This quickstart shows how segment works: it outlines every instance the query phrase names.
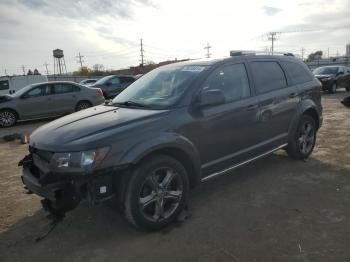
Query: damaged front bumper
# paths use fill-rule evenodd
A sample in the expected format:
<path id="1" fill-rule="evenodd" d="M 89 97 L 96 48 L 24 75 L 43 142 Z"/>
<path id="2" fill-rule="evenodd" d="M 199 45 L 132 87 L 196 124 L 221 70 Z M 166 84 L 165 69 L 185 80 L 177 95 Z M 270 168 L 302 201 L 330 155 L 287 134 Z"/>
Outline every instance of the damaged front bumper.
<path id="1" fill-rule="evenodd" d="M 75 208 L 82 200 L 87 200 L 92 206 L 109 199 L 114 196 L 115 190 L 113 185 L 118 176 L 115 176 L 116 171 L 112 169 L 110 170 L 100 170 L 94 173 L 88 174 L 78 174 L 54 173 L 50 171 L 47 164 L 32 153 L 19 162 L 19 166 L 23 167 L 21 178 L 26 190 L 30 193 L 34 193 L 44 198 L 42 202 L 44 208 L 52 213 L 56 213 L 62 214 Z"/>

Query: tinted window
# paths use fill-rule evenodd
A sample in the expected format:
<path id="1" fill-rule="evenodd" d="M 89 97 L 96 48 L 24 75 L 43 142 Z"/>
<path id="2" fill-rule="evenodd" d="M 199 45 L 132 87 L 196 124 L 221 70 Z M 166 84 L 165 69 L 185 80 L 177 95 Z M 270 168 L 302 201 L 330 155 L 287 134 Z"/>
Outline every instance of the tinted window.
<path id="1" fill-rule="evenodd" d="M 220 89 L 224 94 L 227 101 L 231 101 L 250 96 L 250 90 L 249 83 L 245 67 L 243 64 L 236 64 L 234 65 L 224 66 L 213 71 L 207 79 L 204 84 L 203 90 L 210 89 Z"/>
<path id="2" fill-rule="evenodd" d="M 110 79 L 109 83 L 110 81 L 112 85 L 115 85 L 120 83 L 120 81 L 118 77 Z"/>
<path id="3" fill-rule="evenodd" d="M 307 82 L 312 81 L 312 78 L 307 70 L 301 65 L 297 63 L 291 62 L 281 62 L 282 65 L 285 70 L 286 71 L 287 71 L 289 76 L 290 76 L 293 83 L 294 84 L 299 84 Z"/>
<path id="4" fill-rule="evenodd" d="M 251 64 L 254 76 L 254 80 L 258 93 L 264 93 L 279 89 L 286 87 L 286 81 L 284 73 L 281 68 L 277 62 L 265 62 L 261 61 L 263 62 L 252 62 L 252 64 Z"/>
<path id="5" fill-rule="evenodd" d="M 55 94 L 59 94 L 72 92 L 73 90 L 72 85 L 68 84 L 55 84 L 54 86 L 54 90 Z"/>
<path id="6" fill-rule="evenodd" d="M 0 82 L 0 90 L 8 90 L 9 88 L 9 81 L 7 80 L 3 80 L 1 81 Z"/>
<path id="7" fill-rule="evenodd" d="M 339 74 L 340 72 L 344 73 L 344 69 L 341 67 L 339 67 L 338 72 Z"/>
<path id="8" fill-rule="evenodd" d="M 134 79 L 130 77 L 121 77 L 120 81 L 121 79 L 121 83 L 130 83 L 134 81 Z"/>
<path id="9" fill-rule="evenodd" d="M 44 86 L 39 86 L 32 89 L 26 93 L 26 96 L 30 97 L 34 97 L 46 95 L 50 93 L 50 87 L 46 85 Z"/>

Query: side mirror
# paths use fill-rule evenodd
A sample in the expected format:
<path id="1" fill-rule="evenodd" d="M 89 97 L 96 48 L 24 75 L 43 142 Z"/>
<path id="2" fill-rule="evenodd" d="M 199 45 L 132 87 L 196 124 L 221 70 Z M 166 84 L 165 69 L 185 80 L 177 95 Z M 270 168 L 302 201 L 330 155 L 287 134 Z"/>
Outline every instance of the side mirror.
<path id="1" fill-rule="evenodd" d="M 199 97 L 199 105 L 202 107 L 213 106 L 217 105 L 224 104 L 226 101 L 225 97 L 222 91 L 218 89 L 214 89 L 212 90 L 206 90 L 201 93 Z"/>
<path id="2" fill-rule="evenodd" d="M 26 99 L 30 97 L 26 94 L 22 95 L 20 98 L 22 99 Z"/>
<path id="3" fill-rule="evenodd" d="M 343 75 L 345 73 L 343 72 L 339 72 L 335 75 L 340 76 L 338 75 Z"/>

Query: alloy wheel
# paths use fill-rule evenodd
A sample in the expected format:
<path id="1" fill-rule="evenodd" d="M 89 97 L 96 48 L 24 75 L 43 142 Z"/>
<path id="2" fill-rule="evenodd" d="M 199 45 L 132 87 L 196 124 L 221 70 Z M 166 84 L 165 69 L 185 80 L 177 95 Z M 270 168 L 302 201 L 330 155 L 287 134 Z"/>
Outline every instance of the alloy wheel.
<path id="1" fill-rule="evenodd" d="M 6 127 L 8 127 L 14 125 L 16 121 L 16 117 L 15 114 L 9 111 L 4 111 L 0 112 L 0 125 Z"/>
<path id="2" fill-rule="evenodd" d="M 147 176 L 141 188 L 139 196 L 139 209 L 141 214 L 148 220 L 152 222 L 159 222 L 164 220 L 170 217 L 176 210 L 179 205 L 182 198 L 183 190 L 183 182 L 181 176 L 177 173 L 170 167 L 163 167 L 157 169 Z"/>
<path id="3" fill-rule="evenodd" d="M 313 125 L 309 122 L 305 122 L 301 127 L 298 140 L 300 152 L 306 155 L 309 154 L 312 149 L 313 149 L 315 137 L 315 131 Z"/>

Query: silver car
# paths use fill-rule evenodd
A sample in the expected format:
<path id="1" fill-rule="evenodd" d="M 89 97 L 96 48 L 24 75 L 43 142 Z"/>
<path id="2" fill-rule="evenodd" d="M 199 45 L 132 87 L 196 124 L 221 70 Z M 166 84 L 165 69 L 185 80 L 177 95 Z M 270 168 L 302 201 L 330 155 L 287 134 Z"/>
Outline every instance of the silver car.
<path id="1" fill-rule="evenodd" d="M 0 127 L 7 127 L 15 125 L 18 120 L 24 120 L 42 118 L 62 115 L 85 109 L 89 107 L 101 104 L 105 101 L 102 90 L 98 88 L 92 88 L 80 85 L 73 82 L 63 81 L 58 82 L 49 82 L 30 85 L 21 89 L 13 95 L 0 96 Z"/>

